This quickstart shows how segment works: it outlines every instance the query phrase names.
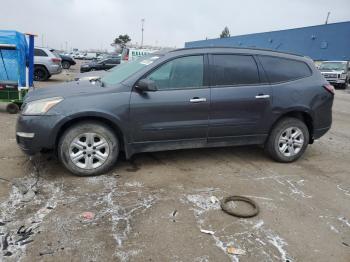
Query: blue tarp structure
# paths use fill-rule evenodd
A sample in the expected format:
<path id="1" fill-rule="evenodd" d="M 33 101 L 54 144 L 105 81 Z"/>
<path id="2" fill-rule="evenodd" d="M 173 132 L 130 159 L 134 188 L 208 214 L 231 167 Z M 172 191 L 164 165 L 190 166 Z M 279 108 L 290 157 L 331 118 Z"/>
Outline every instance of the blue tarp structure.
<path id="1" fill-rule="evenodd" d="M 19 86 L 26 86 L 26 63 L 28 56 L 28 46 L 25 35 L 16 31 L 4 30 L 0 30 L 0 76 L 0 81 L 13 81 L 17 82 Z M 1 48 L 1 47 L 5 45 L 14 46 L 17 48 L 15 50 L 8 48 Z"/>

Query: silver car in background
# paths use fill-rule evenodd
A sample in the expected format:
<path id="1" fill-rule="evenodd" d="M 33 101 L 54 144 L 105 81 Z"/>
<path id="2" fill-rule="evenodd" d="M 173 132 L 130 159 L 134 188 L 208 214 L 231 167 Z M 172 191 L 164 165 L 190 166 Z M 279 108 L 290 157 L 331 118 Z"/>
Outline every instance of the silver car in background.
<path id="1" fill-rule="evenodd" d="M 52 75 L 61 73 L 62 71 L 61 59 L 58 55 L 53 52 L 52 52 L 47 48 L 35 47 L 34 52 L 34 80 L 37 81 L 45 81 L 49 79 Z"/>

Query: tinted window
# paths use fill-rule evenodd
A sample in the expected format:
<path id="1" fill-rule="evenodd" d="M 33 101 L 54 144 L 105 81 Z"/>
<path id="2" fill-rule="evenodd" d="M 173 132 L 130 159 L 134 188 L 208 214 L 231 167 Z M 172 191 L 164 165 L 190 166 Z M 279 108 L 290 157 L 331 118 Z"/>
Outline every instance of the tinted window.
<path id="1" fill-rule="evenodd" d="M 312 72 L 307 64 L 303 62 L 289 59 L 273 57 L 265 56 L 260 56 L 261 62 L 266 72 L 271 83 L 290 81 L 297 79 L 303 78 L 311 75 Z"/>
<path id="2" fill-rule="evenodd" d="M 34 56 L 48 56 L 45 51 L 44 51 L 40 49 L 34 49 Z"/>
<path id="3" fill-rule="evenodd" d="M 238 55 L 213 55 L 213 76 L 214 86 L 221 85 L 236 85 L 255 84 L 259 83 L 259 76 L 257 66 L 255 61 L 252 56 Z"/>
<path id="4" fill-rule="evenodd" d="M 154 81 L 158 89 L 175 89 L 186 88 L 199 87 L 203 86 L 203 56 L 189 56 L 175 59 L 168 62 L 161 66 L 149 75 L 147 78 Z"/>

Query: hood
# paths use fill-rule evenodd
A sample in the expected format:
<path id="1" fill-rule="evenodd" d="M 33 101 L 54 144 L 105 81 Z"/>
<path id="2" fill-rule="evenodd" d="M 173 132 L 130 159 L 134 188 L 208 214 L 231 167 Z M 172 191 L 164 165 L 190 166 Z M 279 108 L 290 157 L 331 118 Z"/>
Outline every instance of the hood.
<path id="1" fill-rule="evenodd" d="M 36 100 L 54 97 L 64 97 L 62 98 L 68 97 L 87 94 L 103 92 L 107 90 L 106 89 L 97 85 L 92 84 L 90 81 L 72 81 L 68 82 L 43 88 L 37 88 L 28 92 L 25 98 L 25 102 L 30 102 Z"/>

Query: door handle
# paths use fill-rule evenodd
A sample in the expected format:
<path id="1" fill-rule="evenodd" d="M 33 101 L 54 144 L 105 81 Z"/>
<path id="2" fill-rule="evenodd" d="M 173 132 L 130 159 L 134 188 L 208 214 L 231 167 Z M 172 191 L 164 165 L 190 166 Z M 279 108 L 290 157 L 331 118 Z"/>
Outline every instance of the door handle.
<path id="1" fill-rule="evenodd" d="M 206 102 L 206 98 L 201 98 L 195 97 L 191 99 L 190 100 L 191 103 L 195 103 Z"/>
<path id="2" fill-rule="evenodd" d="M 257 99 L 265 99 L 270 98 L 270 95 L 266 95 L 260 94 L 254 97 Z"/>

